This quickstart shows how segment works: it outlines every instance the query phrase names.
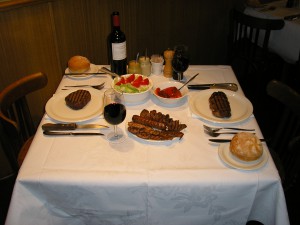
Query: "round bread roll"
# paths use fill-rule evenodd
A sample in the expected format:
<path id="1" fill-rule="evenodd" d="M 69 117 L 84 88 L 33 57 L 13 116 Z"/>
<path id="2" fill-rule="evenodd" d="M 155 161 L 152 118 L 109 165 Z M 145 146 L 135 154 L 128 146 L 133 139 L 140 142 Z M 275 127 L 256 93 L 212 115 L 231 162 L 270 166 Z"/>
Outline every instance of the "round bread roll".
<path id="1" fill-rule="evenodd" d="M 235 156 L 240 159 L 244 161 L 252 161 L 256 160 L 261 157 L 263 153 L 263 149 L 261 141 L 257 138 L 254 134 L 245 132 L 240 132 L 233 137 L 230 143 L 230 152 Z"/>
<path id="2" fill-rule="evenodd" d="M 85 72 L 90 69 L 90 62 L 86 57 L 80 56 L 74 56 L 70 58 L 68 62 L 68 67 L 71 72 L 77 73 L 81 73 Z"/>

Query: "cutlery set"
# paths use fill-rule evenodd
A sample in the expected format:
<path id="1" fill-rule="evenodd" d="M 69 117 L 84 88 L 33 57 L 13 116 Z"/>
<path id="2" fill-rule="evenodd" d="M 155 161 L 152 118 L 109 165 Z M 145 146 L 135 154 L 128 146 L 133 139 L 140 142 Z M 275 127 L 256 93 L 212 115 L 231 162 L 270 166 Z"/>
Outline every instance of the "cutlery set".
<path id="1" fill-rule="evenodd" d="M 205 133 L 212 137 L 217 137 L 223 134 L 237 134 L 239 132 L 244 131 L 248 132 L 251 131 L 255 131 L 255 129 L 246 129 L 242 128 L 226 127 L 217 128 L 206 126 L 208 125 L 203 125 L 204 130 L 204 134 Z M 222 143 L 229 142 L 232 140 L 230 139 L 209 139 L 209 141 L 213 142 Z M 235 130 L 235 132 L 217 132 L 224 129 L 231 130 Z M 264 139 L 260 139 L 261 141 L 265 141 Z"/>
<path id="2" fill-rule="evenodd" d="M 65 124 L 61 123 L 56 124 L 52 123 L 47 123 L 42 125 L 43 133 L 45 135 L 69 135 L 73 136 L 82 135 L 105 135 L 101 133 L 89 132 L 71 132 L 69 131 L 80 129 L 94 129 L 109 128 L 109 127 L 105 125 L 95 124 L 83 124 L 69 123 Z"/>
<path id="3" fill-rule="evenodd" d="M 95 89 L 100 90 L 104 88 L 105 82 L 102 83 L 98 85 L 84 85 L 86 84 L 82 85 L 67 85 L 63 87 L 91 87 Z"/>

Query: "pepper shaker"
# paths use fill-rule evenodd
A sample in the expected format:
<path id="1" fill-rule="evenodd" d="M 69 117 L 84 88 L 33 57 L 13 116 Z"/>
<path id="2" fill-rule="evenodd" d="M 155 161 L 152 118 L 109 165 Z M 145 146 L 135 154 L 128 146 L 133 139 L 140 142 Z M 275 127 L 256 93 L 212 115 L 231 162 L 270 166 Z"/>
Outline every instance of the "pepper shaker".
<path id="1" fill-rule="evenodd" d="M 169 50 L 165 50 L 164 52 L 165 64 L 164 69 L 163 73 L 164 71 L 164 76 L 168 78 L 171 78 L 173 74 L 172 61 L 174 54 L 174 52 L 175 51 L 167 49 Z"/>

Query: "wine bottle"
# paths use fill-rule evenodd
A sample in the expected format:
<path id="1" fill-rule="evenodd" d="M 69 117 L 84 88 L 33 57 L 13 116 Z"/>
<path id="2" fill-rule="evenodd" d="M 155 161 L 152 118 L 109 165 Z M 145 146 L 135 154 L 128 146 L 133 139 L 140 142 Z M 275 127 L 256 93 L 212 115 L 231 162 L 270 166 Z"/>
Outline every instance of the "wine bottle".
<path id="1" fill-rule="evenodd" d="M 109 36 L 109 40 L 110 60 L 111 70 L 115 73 L 122 75 L 126 74 L 127 59 L 126 46 L 126 38 L 125 34 L 121 31 L 120 26 L 119 12 L 113 12 L 112 15 L 112 25 L 113 23 L 112 31 Z"/>

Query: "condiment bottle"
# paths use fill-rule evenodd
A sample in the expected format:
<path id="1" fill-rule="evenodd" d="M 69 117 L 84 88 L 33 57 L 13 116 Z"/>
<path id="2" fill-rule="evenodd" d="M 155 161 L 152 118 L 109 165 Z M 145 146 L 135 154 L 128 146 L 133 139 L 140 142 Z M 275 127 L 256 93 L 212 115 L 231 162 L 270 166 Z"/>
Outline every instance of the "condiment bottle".
<path id="1" fill-rule="evenodd" d="M 139 59 L 139 61 L 141 69 L 141 74 L 147 76 L 149 76 L 151 73 L 151 65 L 149 57 L 143 56 L 142 55 Z"/>
<path id="2" fill-rule="evenodd" d="M 165 64 L 164 69 L 164 76 L 168 78 L 171 78 L 173 74 L 172 64 L 172 60 L 174 55 L 174 52 L 175 51 L 167 49 L 169 50 L 165 50 L 164 53 Z"/>
<path id="3" fill-rule="evenodd" d="M 128 74 L 141 74 L 142 72 L 139 62 L 135 60 L 131 60 L 128 64 Z"/>

